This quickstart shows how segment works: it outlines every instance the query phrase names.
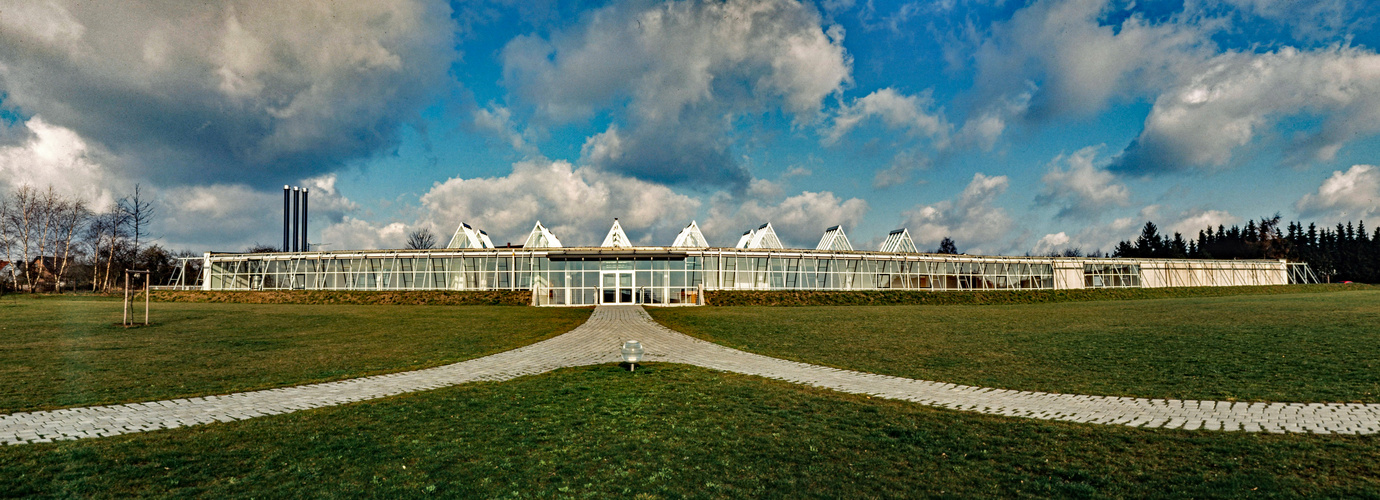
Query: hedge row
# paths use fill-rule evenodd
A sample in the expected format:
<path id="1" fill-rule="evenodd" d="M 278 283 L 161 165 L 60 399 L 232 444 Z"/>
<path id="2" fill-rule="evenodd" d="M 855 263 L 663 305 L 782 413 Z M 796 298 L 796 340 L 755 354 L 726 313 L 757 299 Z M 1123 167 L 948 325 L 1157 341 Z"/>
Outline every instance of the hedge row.
<path id="1" fill-rule="evenodd" d="M 1126 300 L 1296 293 L 1317 293 L 1356 290 L 1374 290 L 1380 288 L 1374 285 L 1352 284 L 1333 284 L 1329 285 L 1287 285 L 1220 287 L 1131 288 L 1121 289 L 1027 290 L 953 291 L 938 292 L 905 290 L 883 291 L 705 291 L 707 305 L 720 306 L 840 306 L 863 305 L 966 305 L 1023 304 L 1109 300 Z"/>
<path id="2" fill-rule="evenodd" d="M 168 302 L 193 302 L 271 304 L 314 304 L 385 305 L 506 305 L 519 306 L 531 304 L 531 292 L 526 291 L 332 291 L 310 290 L 306 291 L 153 291 L 150 296 L 152 300 Z"/>

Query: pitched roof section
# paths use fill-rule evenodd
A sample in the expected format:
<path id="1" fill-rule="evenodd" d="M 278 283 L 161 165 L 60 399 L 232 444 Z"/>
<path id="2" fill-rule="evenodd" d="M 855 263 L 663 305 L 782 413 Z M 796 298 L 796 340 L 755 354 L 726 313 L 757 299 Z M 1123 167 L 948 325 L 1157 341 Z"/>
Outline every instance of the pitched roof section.
<path id="1" fill-rule="evenodd" d="M 537 222 L 527 238 L 523 246 L 525 248 L 561 248 L 562 244 L 558 238 L 538 221 Z"/>
<path id="2" fill-rule="evenodd" d="M 455 249 L 473 249 L 494 248 L 493 244 L 485 232 L 474 228 L 467 224 L 462 222 L 449 243 L 446 248 Z"/>
<path id="3" fill-rule="evenodd" d="M 617 218 L 615 218 L 612 226 L 600 247 L 623 248 L 630 248 L 633 246 L 624 232 L 619 223 Z"/>
<path id="4" fill-rule="evenodd" d="M 919 253 L 919 252 L 906 228 L 902 228 L 890 232 L 880 248 L 880 252 L 899 253 Z"/>
<path id="5" fill-rule="evenodd" d="M 735 248 L 744 249 L 780 249 L 784 248 L 776 234 L 772 225 L 768 222 L 754 230 L 750 230 L 741 237 Z"/>
<path id="6" fill-rule="evenodd" d="M 676 248 L 707 248 L 710 246 L 707 242 L 695 221 L 693 221 L 683 229 L 676 237 L 671 247 Z"/>
<path id="7" fill-rule="evenodd" d="M 841 227 L 842 226 L 836 225 L 825 230 L 822 238 L 817 246 L 817 250 L 853 251 L 854 249 L 849 240 Z"/>

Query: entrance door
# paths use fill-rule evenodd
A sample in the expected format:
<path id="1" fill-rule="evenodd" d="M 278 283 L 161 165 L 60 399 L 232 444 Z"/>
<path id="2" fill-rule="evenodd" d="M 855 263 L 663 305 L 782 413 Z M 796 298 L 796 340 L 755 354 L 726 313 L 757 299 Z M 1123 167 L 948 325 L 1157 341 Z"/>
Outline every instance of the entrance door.
<path id="1" fill-rule="evenodd" d="M 604 271 L 601 278 L 601 303 L 608 304 L 634 304 L 633 289 L 633 273 L 629 271 Z"/>

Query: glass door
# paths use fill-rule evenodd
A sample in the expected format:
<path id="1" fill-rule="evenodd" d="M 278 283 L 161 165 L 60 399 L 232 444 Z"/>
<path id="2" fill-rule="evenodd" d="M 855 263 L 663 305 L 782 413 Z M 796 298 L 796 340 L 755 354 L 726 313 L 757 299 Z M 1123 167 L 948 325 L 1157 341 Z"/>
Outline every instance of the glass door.
<path id="1" fill-rule="evenodd" d="M 604 271 L 601 276 L 601 303 L 608 304 L 633 304 L 633 271 Z"/>

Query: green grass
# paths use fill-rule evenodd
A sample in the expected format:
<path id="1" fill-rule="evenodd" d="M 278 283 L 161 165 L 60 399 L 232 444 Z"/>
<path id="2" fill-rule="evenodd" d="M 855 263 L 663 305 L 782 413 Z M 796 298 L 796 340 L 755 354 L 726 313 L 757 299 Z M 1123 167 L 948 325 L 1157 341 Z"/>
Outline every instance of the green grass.
<path id="1" fill-rule="evenodd" d="M 1258 401 L 1321 402 L 1380 402 L 1380 291 L 1366 290 L 1348 292 L 984 306 L 749 307 L 666 308 L 649 310 L 654 318 L 671 328 L 724 345 L 776 357 L 895 376 L 1010 389 L 1121 396 Z"/>
<path id="2" fill-rule="evenodd" d="M 0 496 L 400 497 L 661 498 L 1077 497 L 1378 497 L 1380 463 L 1375 436 L 1282 435 L 1137 429 L 984 416 L 831 392 L 752 377 L 720 373 L 687 366 L 651 364 L 632 374 L 610 365 L 577 368 L 495 384 L 481 383 L 248 421 L 62 443 L 0 447 Z"/>
<path id="3" fill-rule="evenodd" d="M 589 317 L 589 309 L 488 306 L 385 306 L 153 303 L 151 327 L 121 328 L 121 304 L 117 298 L 11 295 L 0 298 L 0 414 L 18 411 L 207 395 L 339 379 L 440 365 L 503 351 L 569 331 Z"/>
<path id="4" fill-rule="evenodd" d="M 1380 290 L 1378 286 L 1366 284 L 1312 284 L 1308 285 L 1285 285 L 1209 287 L 1118 288 L 1047 290 L 982 290 L 960 291 L 880 290 L 830 291 L 800 290 L 718 290 L 705 292 L 706 304 L 716 306 L 847 306 L 870 305 L 957 305 L 1028 304 L 1089 301 L 1211 297 L 1245 295 L 1263 295 L 1293 293 L 1327 293 L 1363 290 Z"/>

